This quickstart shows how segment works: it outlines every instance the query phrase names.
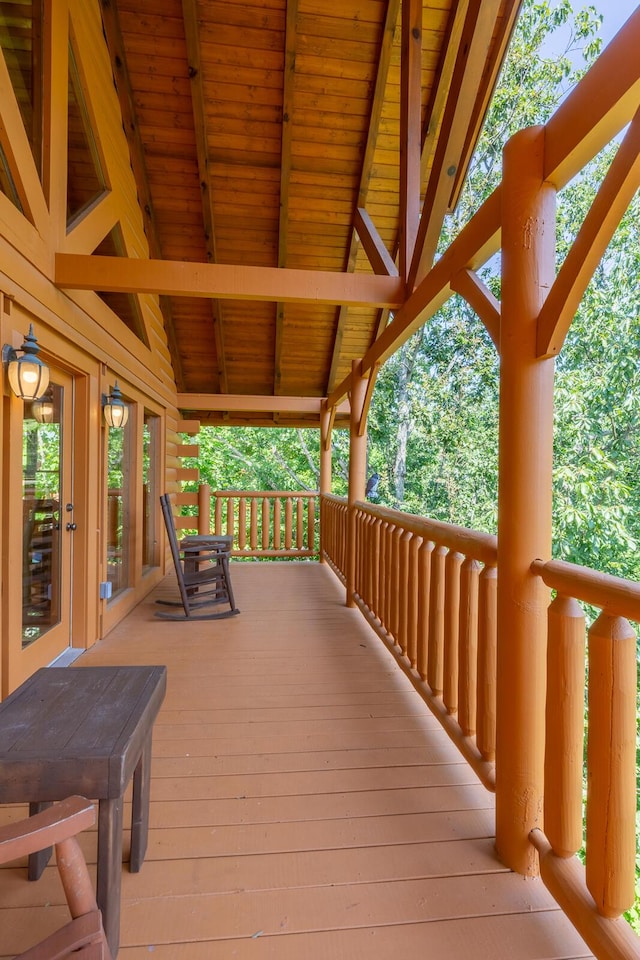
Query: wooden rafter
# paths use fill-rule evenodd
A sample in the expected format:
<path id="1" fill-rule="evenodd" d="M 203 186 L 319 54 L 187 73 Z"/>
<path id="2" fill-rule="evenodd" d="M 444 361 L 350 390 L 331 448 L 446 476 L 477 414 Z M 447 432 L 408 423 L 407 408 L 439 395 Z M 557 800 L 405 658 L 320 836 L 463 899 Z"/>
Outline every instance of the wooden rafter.
<path id="1" fill-rule="evenodd" d="M 481 320 L 499 352 L 500 340 L 500 320 L 501 310 L 500 303 L 490 290 L 482 281 L 475 272 L 469 269 L 463 269 L 451 280 L 451 289 L 462 296 L 470 304 Z"/>
<path id="2" fill-rule="evenodd" d="M 581 81 L 546 124 L 544 179 L 551 181 L 558 190 L 568 183 L 635 115 L 640 99 L 640 6 L 614 38 Z"/>
<path id="3" fill-rule="evenodd" d="M 624 138 L 546 299 L 538 319 L 538 353 L 540 357 L 552 356 L 559 353 L 583 295 L 624 213 L 640 185 L 640 109 Z"/>
<path id="4" fill-rule="evenodd" d="M 295 70 L 297 50 L 297 25 L 298 0 L 288 0 L 286 13 L 282 132 L 280 178 L 280 199 L 278 245 L 278 267 L 285 268 L 287 263 L 290 182 L 291 178 L 291 157 L 294 101 Z M 274 394 L 280 394 L 282 371 L 281 367 L 283 330 L 285 314 L 285 303 L 278 303 L 276 307 L 276 324 L 274 370 Z"/>
<path id="5" fill-rule="evenodd" d="M 264 395 L 254 396 L 246 396 L 234 394 L 216 394 L 178 393 L 177 406 L 181 409 L 195 409 L 208 412 L 257 412 L 291 414 L 320 414 L 323 398 L 285 396 L 276 397 Z M 335 406 L 338 413 L 347 414 L 349 410 L 348 403 L 344 402 Z"/>
<path id="6" fill-rule="evenodd" d="M 363 247 L 374 271 L 377 275 L 398 276 L 398 268 L 386 248 L 379 234 L 367 212 L 362 208 L 357 208 L 354 217 L 354 226 Z"/>
<path id="7" fill-rule="evenodd" d="M 365 208 L 369 182 L 378 134 L 381 115 L 384 102 L 384 95 L 388 77 L 395 33 L 400 6 L 400 0 L 389 0 L 384 28 L 371 112 L 371 117 L 361 174 L 356 208 Z M 338 316 L 329 375 L 327 383 L 327 393 L 335 389 L 348 308 L 343 306 L 339 311 Z M 348 270 L 354 269 L 358 246 L 357 232 L 353 226 L 348 259 Z"/>
<path id="8" fill-rule="evenodd" d="M 636 114 L 640 97 L 640 59 L 634 54 L 640 45 L 640 8 L 601 55 L 569 97 L 561 105 L 545 127 L 545 177 L 559 189 L 581 170 Z M 394 319 L 368 351 L 363 360 L 363 369 L 366 373 L 377 361 L 383 362 L 405 342 L 451 295 L 453 278 L 463 270 L 475 270 L 482 265 L 500 248 L 502 189 L 498 186 L 395 315 Z M 336 403 L 350 391 L 352 376 L 348 376 L 328 395 L 328 405 Z"/>
<path id="9" fill-rule="evenodd" d="M 207 131 L 206 111 L 197 12 L 197 0 L 182 0 L 182 4 L 191 92 L 199 179 L 202 203 L 205 243 L 208 262 L 216 263 L 215 226 L 210 176 L 211 161 Z M 214 338 L 216 351 L 218 379 L 221 391 L 226 393 L 228 389 L 223 328 L 222 308 L 220 302 L 212 299 L 211 308 Z"/>
<path id="10" fill-rule="evenodd" d="M 421 133 L 421 95 L 422 75 L 421 66 L 422 44 L 422 16 L 423 0 L 404 0 L 402 7 L 400 122 L 400 149 L 399 272 L 406 283 L 418 232 L 420 215 Z"/>
<path id="11" fill-rule="evenodd" d="M 422 280 L 432 265 L 445 214 L 449 208 L 455 176 L 458 169 L 475 100 L 473 95 L 480 82 L 491 42 L 492 34 L 501 0 L 472 0 L 467 11 L 455 65 L 450 81 L 448 96 L 423 206 L 417 240 L 408 279 L 409 291 Z"/>
<path id="12" fill-rule="evenodd" d="M 55 262 L 55 281 L 59 286 L 74 289 L 87 289 L 128 293 L 153 293 L 192 297 L 283 302 L 302 302 L 398 307 L 404 300 L 404 289 L 400 278 L 360 274 L 347 274 L 322 271 L 271 268 L 267 267 L 193 263 L 185 261 L 149 260 L 91 255 L 57 254 Z"/>
<path id="13" fill-rule="evenodd" d="M 101 0 L 102 20 L 123 120 L 123 126 L 129 147 L 131 163 L 138 192 L 139 203 L 151 258 L 161 259 L 162 252 L 144 155 L 144 150 L 128 70 L 125 50 L 115 0 Z M 177 385 L 180 389 L 185 383 L 170 302 L 167 297 L 160 297 L 159 304 L 162 314 Z"/>

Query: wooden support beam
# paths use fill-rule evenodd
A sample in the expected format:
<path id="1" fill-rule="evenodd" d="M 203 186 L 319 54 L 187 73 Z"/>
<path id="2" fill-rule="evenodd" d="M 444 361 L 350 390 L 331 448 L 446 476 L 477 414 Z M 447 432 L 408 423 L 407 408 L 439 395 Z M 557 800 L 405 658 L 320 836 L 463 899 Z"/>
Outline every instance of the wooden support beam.
<path id="1" fill-rule="evenodd" d="M 365 209 L 357 208 L 354 217 L 354 226 L 363 247 L 375 274 L 389 276 L 399 276 L 398 268 L 386 248 L 374 224 Z"/>
<path id="2" fill-rule="evenodd" d="M 475 94 L 484 70 L 500 5 L 500 0 L 471 0 L 467 11 L 457 58 L 448 93 L 447 101 L 423 204 L 415 250 L 408 276 L 408 291 L 412 290 L 424 277 L 432 266 L 444 218 L 448 209 L 475 101 Z"/>
<path id="3" fill-rule="evenodd" d="M 202 64 L 200 46 L 198 17 L 196 0 L 182 0 L 182 5 L 189 73 L 199 179 L 202 207 L 205 243 L 208 262 L 213 263 L 217 262 L 215 234 L 215 224 L 210 183 L 211 158 L 207 133 L 207 123 Z M 228 389 L 223 326 L 222 305 L 214 300 L 211 304 L 211 310 L 214 340 L 216 352 L 217 375 L 221 391 L 226 393 Z"/>
<path id="4" fill-rule="evenodd" d="M 110 232 L 119 220 L 120 212 L 116 195 L 111 191 L 101 195 L 80 214 L 72 224 L 62 243 L 61 248 L 64 252 L 89 254 L 93 252 Z"/>
<path id="5" fill-rule="evenodd" d="M 365 499 L 366 479 L 366 457 L 367 443 L 366 430 L 360 433 L 360 426 L 363 416 L 367 382 L 363 374 L 361 361 L 353 360 L 352 365 L 350 403 L 351 404 L 350 421 L 348 502 L 349 506 L 348 521 L 347 552 L 345 576 L 346 582 L 346 602 L 348 606 L 356 606 L 354 597 L 357 563 L 356 542 L 356 524 L 355 503 Z"/>
<path id="6" fill-rule="evenodd" d="M 634 118 L 640 101 L 640 7 L 638 7 L 579 83 L 546 124 L 544 176 L 559 190 L 565 185 L 608 143 Z"/>
<path id="7" fill-rule="evenodd" d="M 462 269 L 453 279 L 451 283 L 451 289 L 462 296 L 466 300 L 482 321 L 498 351 L 500 346 L 500 316 L 501 308 L 500 303 L 490 290 L 482 281 L 474 271 L 467 269 Z"/>
<path id="8" fill-rule="evenodd" d="M 380 363 L 376 362 L 370 370 L 365 393 L 362 410 L 358 427 L 358 436 L 361 437 L 365 434 L 367 426 L 367 418 L 370 407 L 374 389 L 380 367 Z"/>
<path id="9" fill-rule="evenodd" d="M 331 442 L 331 437 L 335 422 L 337 410 L 339 408 L 335 405 L 330 407 L 329 412 L 329 419 L 326 436 L 325 443 L 329 446 L 325 448 L 330 450 Z"/>
<path id="10" fill-rule="evenodd" d="M 421 175 L 421 150 L 422 22 L 423 0 L 402 0 L 400 113 L 400 163 L 399 218 L 399 271 L 403 281 L 407 280 L 418 233 L 420 217 Z"/>
<path id="11" fill-rule="evenodd" d="M 324 398 L 261 395 L 253 396 L 226 394 L 179 393 L 177 397 L 177 405 L 179 409 L 204 411 L 251 412 L 285 413 L 304 414 L 320 414 Z M 337 406 L 337 413 L 347 414 L 350 408 L 346 402 Z"/>
<path id="12" fill-rule="evenodd" d="M 366 146 L 363 161 L 356 209 L 365 207 L 375 150 L 378 138 L 379 128 L 393 48 L 393 44 L 401 0 L 388 0 L 386 16 L 380 53 L 378 59 L 378 66 Z M 349 309 L 343 305 L 338 313 L 329 375 L 326 388 L 328 394 L 335 389 L 337 379 L 345 327 Z M 358 239 L 354 225 L 347 262 L 347 268 L 351 273 L 355 266 L 358 247 Z"/>
<path id="13" fill-rule="evenodd" d="M 538 320 L 538 353 L 540 357 L 552 356 L 559 353 L 583 295 L 622 217 L 640 185 L 640 109 L 624 138 L 557 276 L 541 310 Z"/>
<path id="14" fill-rule="evenodd" d="M 317 271 L 156 260 L 63 254 L 57 254 L 55 264 L 56 284 L 65 288 L 124 292 L 155 293 L 180 296 L 244 300 L 323 303 L 399 307 L 404 298 L 404 289 L 400 278 Z"/>

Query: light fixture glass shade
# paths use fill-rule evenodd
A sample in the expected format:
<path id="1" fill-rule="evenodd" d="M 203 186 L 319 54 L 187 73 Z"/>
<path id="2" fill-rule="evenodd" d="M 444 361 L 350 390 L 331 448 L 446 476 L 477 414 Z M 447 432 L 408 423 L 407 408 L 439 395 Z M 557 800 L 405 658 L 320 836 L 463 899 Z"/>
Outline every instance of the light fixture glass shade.
<path id="1" fill-rule="evenodd" d="M 29 333 L 26 337 L 21 349 L 22 355 L 18 357 L 16 351 L 12 351 L 7 370 L 10 385 L 16 396 L 24 400 L 31 401 L 42 397 L 46 391 L 49 384 L 49 368 L 38 356 L 39 348 L 31 325 Z"/>
<path id="2" fill-rule="evenodd" d="M 127 404 L 123 401 L 120 389 L 116 380 L 111 394 L 105 400 L 103 408 L 104 416 L 105 420 L 109 427 L 119 428 L 125 426 L 128 421 L 129 411 Z"/>
<path id="3" fill-rule="evenodd" d="M 54 422 L 55 410 L 54 402 L 52 396 L 45 396 L 32 402 L 31 409 L 35 420 L 39 423 L 45 424 Z"/>

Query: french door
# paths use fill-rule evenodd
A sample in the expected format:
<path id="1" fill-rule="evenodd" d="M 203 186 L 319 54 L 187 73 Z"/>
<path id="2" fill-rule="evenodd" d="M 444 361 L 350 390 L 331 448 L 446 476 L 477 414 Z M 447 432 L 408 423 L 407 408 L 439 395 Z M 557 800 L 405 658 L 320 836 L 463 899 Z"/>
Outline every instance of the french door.
<path id="1" fill-rule="evenodd" d="M 41 666 L 50 663 L 71 644 L 71 625 L 73 537 L 76 526 L 74 517 L 73 464 L 73 430 L 74 400 L 73 379 L 63 371 L 52 368 L 50 385 L 46 395 L 39 401 L 24 404 L 22 442 L 22 594 L 21 645 L 23 653 L 30 662 Z"/>

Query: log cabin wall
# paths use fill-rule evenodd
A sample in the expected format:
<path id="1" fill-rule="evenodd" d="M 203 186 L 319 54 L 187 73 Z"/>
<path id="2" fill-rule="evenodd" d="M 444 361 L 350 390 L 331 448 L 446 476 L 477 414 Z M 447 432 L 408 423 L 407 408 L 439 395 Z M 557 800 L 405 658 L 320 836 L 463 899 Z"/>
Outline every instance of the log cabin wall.
<path id="1" fill-rule="evenodd" d="M 52 283 L 55 252 L 91 253 L 98 250 L 129 257 L 148 257 L 149 250 L 97 0 L 52 0 L 41 19 L 38 3 L 9 4 L 0 19 L 0 328 L 3 342 L 19 348 L 32 323 L 43 357 L 68 385 L 68 410 L 73 392 L 73 544 L 67 590 L 60 615 L 67 625 L 67 645 L 82 649 L 95 643 L 153 587 L 165 570 L 160 516 L 153 517 L 157 545 L 152 562 L 143 567 L 142 440 L 145 418 L 155 424 L 156 493 L 178 489 L 177 452 L 179 422 L 174 377 L 158 296 L 141 294 L 120 297 L 85 291 L 63 292 Z M 25 645 L 22 619 L 23 563 L 23 435 L 25 404 L 10 393 L 5 377 L 0 432 L 3 453 L 0 528 L 2 536 L 2 649 L 0 682 L 3 696 L 59 652 L 44 636 Z M 110 393 L 116 379 L 130 408 L 129 426 L 137 471 L 129 511 L 131 557 L 126 588 L 110 601 L 99 598 L 99 584 L 107 580 L 107 429 L 101 413 L 101 396 Z M 62 542 L 68 519 L 60 502 L 59 533 Z M 42 135 L 33 133 L 40 110 Z"/>

